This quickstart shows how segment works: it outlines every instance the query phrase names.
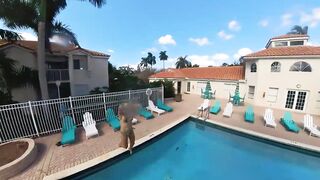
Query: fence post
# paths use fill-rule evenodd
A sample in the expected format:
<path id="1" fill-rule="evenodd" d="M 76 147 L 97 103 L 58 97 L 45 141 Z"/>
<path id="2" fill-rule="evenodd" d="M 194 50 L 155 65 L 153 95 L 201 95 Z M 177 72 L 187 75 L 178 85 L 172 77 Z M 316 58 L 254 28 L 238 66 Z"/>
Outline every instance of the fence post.
<path id="1" fill-rule="evenodd" d="M 103 94 L 103 100 L 104 106 L 104 110 L 105 112 L 107 108 L 106 105 L 106 97 L 104 91 Z"/>
<path id="2" fill-rule="evenodd" d="M 70 95 L 69 98 L 70 106 L 72 113 L 72 117 L 75 124 L 77 125 L 75 118 L 73 107 L 72 101 L 72 97 Z"/>
<path id="3" fill-rule="evenodd" d="M 162 102 L 164 102 L 164 85 L 162 83 Z"/>
<path id="4" fill-rule="evenodd" d="M 33 122 L 33 126 L 34 125 L 38 138 L 40 136 L 38 130 L 35 120 L 34 114 L 32 108 L 31 102 L 29 101 L 28 100 L 29 108 Z"/>
<path id="5" fill-rule="evenodd" d="M 129 89 L 129 102 L 131 99 L 131 91 Z"/>

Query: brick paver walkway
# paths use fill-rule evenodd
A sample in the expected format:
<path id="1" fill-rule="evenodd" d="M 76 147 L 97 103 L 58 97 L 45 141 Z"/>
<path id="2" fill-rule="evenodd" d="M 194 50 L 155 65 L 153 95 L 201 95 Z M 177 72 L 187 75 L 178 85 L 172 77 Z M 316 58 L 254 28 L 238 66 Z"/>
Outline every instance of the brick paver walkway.
<path id="1" fill-rule="evenodd" d="M 104 122 L 100 122 L 97 126 L 100 136 L 86 140 L 83 128 L 77 128 L 77 138 L 76 143 L 65 147 L 58 146 L 54 145 L 60 140 L 61 134 L 55 134 L 48 136 L 35 139 L 39 150 L 39 154 L 35 162 L 23 172 L 12 178 L 17 180 L 20 179 L 43 179 L 44 176 L 72 167 L 118 148 L 118 145 L 120 138 L 119 132 L 115 132 Z M 270 135 L 288 139 L 320 147 L 320 138 L 311 137 L 306 132 L 302 131 L 297 134 L 286 131 L 283 126 L 279 124 L 279 120 L 283 113 L 283 110 L 274 110 L 275 115 L 277 122 L 277 127 L 276 129 L 265 127 L 262 117 L 265 108 L 259 107 L 254 107 L 256 121 L 253 124 L 243 121 L 243 116 L 245 109 L 244 105 L 239 107 L 234 107 L 234 112 L 231 118 L 222 117 L 222 111 L 217 115 L 210 115 L 209 118 L 215 121 L 263 133 Z M 174 112 L 167 113 L 150 120 L 146 120 L 139 117 L 140 123 L 134 126 L 137 140 L 138 139 L 158 129 L 163 127 L 176 120 L 189 114 L 197 114 L 197 108 L 203 100 L 197 95 L 191 95 L 183 94 L 183 102 L 168 102 L 168 104 L 174 108 Z M 302 127 L 302 122 L 303 114 L 293 113 L 293 117 L 300 127 Z M 315 115 L 315 123 L 320 125 L 320 117 Z M 222 100 L 222 110 L 226 104 L 226 100 Z M 210 101 L 212 105 L 214 100 Z"/>

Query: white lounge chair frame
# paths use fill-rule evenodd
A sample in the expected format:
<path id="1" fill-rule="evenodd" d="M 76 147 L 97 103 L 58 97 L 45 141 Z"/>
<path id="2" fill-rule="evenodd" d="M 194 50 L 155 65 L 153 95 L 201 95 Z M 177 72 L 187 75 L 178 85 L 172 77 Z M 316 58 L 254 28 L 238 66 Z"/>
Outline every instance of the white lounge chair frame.
<path id="1" fill-rule="evenodd" d="M 209 116 L 209 110 L 208 112 L 210 105 L 210 100 L 208 99 L 204 99 L 203 103 L 198 107 L 198 112 L 199 110 L 198 116 L 201 117 L 203 116 L 203 112 L 207 111 L 206 112 L 205 117 L 206 120 Z"/>
<path id="2" fill-rule="evenodd" d="M 268 108 L 268 109 L 265 110 L 264 118 L 265 122 L 265 126 L 267 126 L 271 127 L 276 128 L 277 124 L 276 125 L 275 119 L 273 115 L 273 111 L 272 110 Z"/>
<path id="3" fill-rule="evenodd" d="M 165 113 L 165 111 L 161 109 L 160 109 L 156 106 L 154 104 L 151 100 L 148 100 L 148 105 L 150 106 L 146 107 L 146 108 L 152 112 L 154 112 L 158 114 L 158 116 L 164 113 Z"/>
<path id="4" fill-rule="evenodd" d="M 86 112 L 83 116 L 84 122 L 83 120 L 82 124 L 85 130 L 86 134 L 86 138 L 89 139 L 91 137 L 99 135 L 98 132 L 97 128 L 96 127 L 96 122 L 93 118 L 91 113 L 90 112 Z"/>
<path id="5" fill-rule="evenodd" d="M 204 99 L 203 103 L 198 107 L 199 112 L 201 109 L 203 111 L 209 108 L 209 99 Z"/>
<path id="6" fill-rule="evenodd" d="M 309 131 L 309 135 L 312 136 L 320 137 L 320 132 L 317 127 L 314 123 L 313 121 L 313 117 L 311 115 L 307 114 L 305 115 L 304 116 L 304 121 L 303 119 L 304 127 L 304 131 L 305 129 Z"/>
<path id="7" fill-rule="evenodd" d="M 228 102 L 225 107 L 223 114 L 223 116 L 227 117 L 231 117 L 231 116 L 233 112 L 233 104 L 230 102 Z"/>

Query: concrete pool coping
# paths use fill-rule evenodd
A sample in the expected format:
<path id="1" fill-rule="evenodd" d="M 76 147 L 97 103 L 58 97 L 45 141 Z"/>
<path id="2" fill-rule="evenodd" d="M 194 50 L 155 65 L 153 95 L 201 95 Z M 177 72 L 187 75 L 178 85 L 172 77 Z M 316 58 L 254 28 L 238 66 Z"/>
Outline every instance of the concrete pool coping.
<path id="1" fill-rule="evenodd" d="M 205 119 L 189 114 L 173 122 L 164 127 L 145 136 L 137 140 L 134 146 L 134 148 L 154 138 L 172 128 L 191 117 L 194 118 L 228 129 L 260 138 L 287 145 L 298 148 L 319 153 L 320 153 L 320 147 L 310 145 L 277 137 L 245 129 L 223 123 L 218 122 L 210 119 Z M 75 166 L 44 177 L 44 180 L 49 180 L 60 179 L 65 178 L 102 163 L 128 151 L 127 149 L 117 148 L 117 149 L 83 163 Z M 265 127 L 268 128 L 270 127 Z"/>
<path id="2" fill-rule="evenodd" d="M 287 145 L 301 149 L 307 150 L 308 151 L 312 151 L 320 154 L 320 147 L 315 146 L 302 143 L 286 139 L 273 136 L 246 129 L 237 127 L 236 126 L 228 125 L 224 123 L 217 122 L 210 119 L 204 119 L 193 115 L 189 116 L 191 117 L 202 120 L 221 127 L 236 131 L 242 133 L 267 140 L 268 140 L 282 144 Z M 264 126 L 267 128 L 272 128 L 270 127 Z"/>

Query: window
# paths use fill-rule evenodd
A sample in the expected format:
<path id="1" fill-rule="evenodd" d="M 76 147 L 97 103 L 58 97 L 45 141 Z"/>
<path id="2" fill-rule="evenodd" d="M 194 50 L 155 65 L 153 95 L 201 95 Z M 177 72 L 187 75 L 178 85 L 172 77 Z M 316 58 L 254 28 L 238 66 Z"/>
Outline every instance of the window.
<path id="1" fill-rule="evenodd" d="M 190 88 L 191 84 L 190 82 L 187 82 L 187 92 L 190 92 Z"/>
<path id="2" fill-rule="evenodd" d="M 290 46 L 295 46 L 304 45 L 304 41 L 291 41 L 290 44 Z"/>
<path id="3" fill-rule="evenodd" d="M 308 92 L 304 91 L 288 90 L 286 101 L 285 108 L 299 110 L 303 111 L 305 107 L 307 97 L 307 93 Z"/>
<path id="4" fill-rule="evenodd" d="M 271 65 L 271 72 L 280 72 L 281 66 L 282 65 L 278 62 L 273 62 Z"/>
<path id="5" fill-rule="evenodd" d="M 253 99 L 254 97 L 255 90 L 255 86 L 249 86 L 248 97 L 248 98 Z"/>
<path id="6" fill-rule="evenodd" d="M 251 64 L 251 72 L 256 72 L 257 71 L 257 67 L 256 63 L 252 63 L 254 64 Z"/>
<path id="7" fill-rule="evenodd" d="M 74 69 L 85 70 L 89 69 L 88 68 L 88 64 L 87 60 L 84 60 L 74 59 L 73 62 Z"/>
<path id="8" fill-rule="evenodd" d="M 319 108 L 320 110 L 320 91 L 318 91 L 317 96 L 316 104 L 316 108 Z"/>
<path id="9" fill-rule="evenodd" d="M 274 42 L 274 45 L 275 47 L 288 46 L 288 42 Z"/>
<path id="10" fill-rule="evenodd" d="M 267 95 L 267 101 L 270 102 L 276 102 L 277 100 L 278 90 L 280 89 L 277 88 L 269 87 Z"/>
<path id="11" fill-rule="evenodd" d="M 300 61 L 295 63 L 290 67 L 290 71 L 303 72 L 311 72 L 312 70 L 311 66 L 307 63 L 303 61 Z"/>

